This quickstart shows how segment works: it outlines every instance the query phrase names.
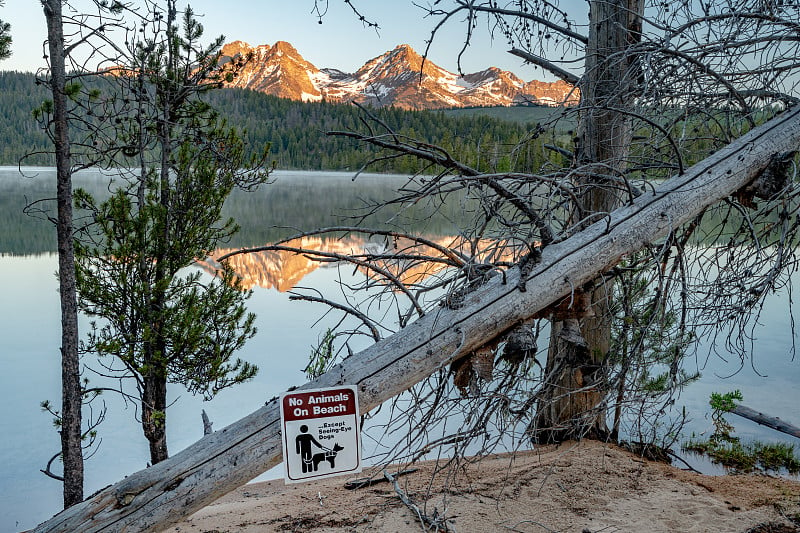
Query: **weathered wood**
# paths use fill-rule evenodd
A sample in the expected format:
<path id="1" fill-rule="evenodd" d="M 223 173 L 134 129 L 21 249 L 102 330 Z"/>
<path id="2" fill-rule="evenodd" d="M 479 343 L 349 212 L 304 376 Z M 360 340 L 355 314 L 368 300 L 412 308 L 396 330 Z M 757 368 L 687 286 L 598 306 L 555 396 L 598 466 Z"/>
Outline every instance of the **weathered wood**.
<path id="1" fill-rule="evenodd" d="M 575 146 L 575 181 L 580 191 L 571 223 L 577 224 L 581 219 L 614 211 L 624 203 L 622 189 L 608 186 L 607 176 L 625 176 L 629 161 L 633 131 L 631 111 L 640 89 L 638 58 L 629 51 L 640 43 L 644 0 L 606 0 L 591 3 L 584 70 L 579 83 L 580 99 Z M 561 442 L 583 436 L 603 437 L 607 434 L 605 398 L 598 388 L 587 386 L 597 378 L 586 370 L 601 368 L 611 347 L 613 314 L 607 312 L 614 292 L 614 281 L 597 279 L 588 295 L 591 312 L 582 320 L 553 320 L 544 374 L 548 377 L 537 395 L 535 418 L 527 428 L 534 441 L 541 444 Z"/>
<path id="2" fill-rule="evenodd" d="M 565 241 L 546 247 L 540 263 L 527 275 L 527 291 L 518 290 L 519 270 L 509 270 L 506 281 L 499 276 L 466 297 L 463 306 L 455 310 L 441 306 L 397 333 L 352 356 L 302 388 L 357 385 L 360 395 L 360 412 L 365 413 L 402 392 L 449 363 L 493 339 L 617 263 L 625 255 L 655 241 L 690 219 L 706 206 L 727 197 L 754 179 L 768 165 L 771 155 L 800 147 L 800 110 L 785 113 L 753 131 L 650 193 L 641 194 L 634 202 Z M 272 467 L 281 461 L 280 421 L 277 398 L 251 414 L 225 428 L 207 436 L 171 458 L 132 475 L 36 527 L 37 532 L 68 531 L 160 531 Z"/>
<path id="3" fill-rule="evenodd" d="M 202 410 L 201 416 L 203 424 L 204 430 L 203 434 L 206 435 L 213 433 L 213 424 L 210 420 L 205 410 Z"/>
<path id="4" fill-rule="evenodd" d="M 737 405 L 729 412 L 753 421 L 757 423 L 795 437 L 800 438 L 800 428 L 782 420 L 779 418 L 770 416 L 745 406 L 741 405 Z"/>

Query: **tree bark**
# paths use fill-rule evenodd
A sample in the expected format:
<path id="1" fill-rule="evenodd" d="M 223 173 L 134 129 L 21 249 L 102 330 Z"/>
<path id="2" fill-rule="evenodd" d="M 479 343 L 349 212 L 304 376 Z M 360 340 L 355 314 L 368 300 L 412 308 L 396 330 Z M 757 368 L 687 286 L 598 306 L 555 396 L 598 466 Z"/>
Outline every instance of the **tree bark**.
<path id="1" fill-rule="evenodd" d="M 63 466 L 63 499 L 65 508 L 81 502 L 83 498 L 84 469 L 81 444 L 82 406 L 82 397 L 78 348 L 78 330 L 73 228 L 71 164 L 70 143 L 68 127 L 67 100 L 65 92 L 66 72 L 61 0 L 41 0 L 47 24 L 51 85 L 53 102 L 54 143 L 57 177 L 57 237 L 62 334 L 61 345 L 62 385 L 61 426 L 60 430 Z"/>
<path id="2" fill-rule="evenodd" d="M 151 464 L 157 464 L 169 457 L 166 436 L 167 385 L 167 380 L 165 376 L 153 375 L 145 377 L 142 398 L 142 426 L 144 434 L 149 443 L 151 459 Z"/>
<path id="3" fill-rule="evenodd" d="M 619 262 L 622 257 L 660 239 L 710 205 L 725 198 L 755 179 L 769 164 L 772 155 L 800 147 L 800 111 L 790 111 L 753 131 L 676 177 L 572 237 L 544 249 L 541 262 L 526 275 L 527 291 L 518 291 L 519 269 L 509 270 L 505 282 L 499 275 L 466 297 L 462 307 L 454 309 L 443 307 L 421 318 L 399 332 L 344 360 L 318 379 L 304 385 L 303 389 L 353 384 L 358 387 L 361 413 L 367 412 L 459 358 L 484 345 Z M 130 476 L 35 528 L 37 532 L 70 531 L 161 531 L 280 462 L 281 430 L 277 397 L 253 413 L 223 429 L 209 435 L 165 461 Z"/>
<path id="4" fill-rule="evenodd" d="M 730 412 L 775 430 L 795 437 L 800 438 L 800 428 L 790 423 L 784 421 L 779 418 L 770 416 L 743 405 L 736 405 Z"/>
<path id="5" fill-rule="evenodd" d="M 575 163 L 580 176 L 578 185 L 582 191 L 580 209 L 573 215 L 573 222 L 578 223 L 593 215 L 610 213 L 621 204 L 614 180 L 623 178 L 632 135 L 630 121 L 625 112 L 635 94 L 637 79 L 635 64 L 636 58 L 624 53 L 641 38 L 642 0 L 614 0 L 606 2 L 591 2 L 588 40 L 584 74 L 579 83 L 581 97 Z M 591 311 L 584 317 L 553 323 L 545 370 L 546 382 L 537 403 L 537 413 L 530 431 L 533 441 L 546 443 L 590 436 L 600 437 L 607 434 L 604 401 L 608 393 L 603 374 L 603 367 L 610 347 L 611 317 L 609 311 L 611 288 L 609 280 L 597 279 L 590 290 Z"/>

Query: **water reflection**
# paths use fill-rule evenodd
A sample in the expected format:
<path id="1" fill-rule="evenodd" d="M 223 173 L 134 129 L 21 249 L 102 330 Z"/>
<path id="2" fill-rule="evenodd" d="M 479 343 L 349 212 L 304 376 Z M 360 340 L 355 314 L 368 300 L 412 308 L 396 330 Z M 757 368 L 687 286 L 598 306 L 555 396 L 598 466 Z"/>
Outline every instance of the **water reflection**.
<path id="1" fill-rule="evenodd" d="M 223 215 L 234 219 L 242 229 L 227 244 L 232 248 L 255 246 L 285 238 L 305 230 L 346 224 L 351 226 L 357 219 L 363 226 L 376 228 L 409 225 L 414 231 L 430 235 L 450 235 L 458 233 L 453 221 L 458 218 L 461 206 L 438 206 L 415 205 L 374 213 L 369 207 L 396 194 L 397 190 L 407 183 L 407 177 L 394 175 L 363 175 L 354 181 L 351 173 L 282 171 L 274 173 L 272 182 L 253 192 L 234 191 L 225 206 Z M 23 255 L 56 252 L 55 232 L 47 217 L 55 213 L 55 171 L 48 168 L 26 168 L 22 174 L 14 167 L 0 167 L 0 254 Z M 95 171 L 81 171 L 73 177 L 74 187 L 84 189 L 99 199 L 105 198 L 114 187 L 114 173 Z M 35 203 L 35 209 L 24 208 Z"/>
<path id="2" fill-rule="evenodd" d="M 49 168 L 26 171 L 37 178 L 21 177 L 16 169 L 0 170 L 0 353 L 4 366 L 0 381 L 4 401 L 0 402 L 0 456 L 3 468 L 0 484 L 0 532 L 30 528 L 55 513 L 60 505 L 60 485 L 39 472 L 59 446 L 50 416 L 40 412 L 39 401 L 57 399 L 59 388 L 59 321 L 54 231 L 50 221 L 28 216 L 22 209 L 29 202 L 52 197 L 54 173 Z M 305 380 L 303 373 L 311 347 L 337 318 L 321 317 L 325 307 L 304 302 L 290 302 L 286 291 L 300 283 L 328 294 L 341 293 L 343 274 L 345 283 L 364 281 L 366 272 L 335 268 L 305 256 L 286 251 L 268 251 L 232 257 L 231 262 L 248 286 L 257 289 L 247 305 L 257 316 L 258 335 L 242 350 L 241 357 L 262 367 L 254 381 L 223 392 L 207 404 L 172 387 L 169 398 L 180 398 L 168 411 L 168 438 L 173 452 L 184 448 L 202 436 L 201 408 L 206 410 L 218 430 L 260 407 L 266 400 Z M 224 249 L 217 250 L 202 266 L 210 274 L 216 265 L 214 258 L 242 246 L 257 246 L 277 241 L 303 229 L 341 224 L 354 214 L 362 213 L 363 206 L 393 192 L 406 181 L 401 177 L 366 176 L 353 183 L 349 174 L 323 173 L 317 174 L 281 173 L 276 182 L 251 195 L 237 195 L 226 210 L 242 225 L 242 232 Z M 800 361 L 792 358 L 792 317 L 786 310 L 798 311 L 797 302 L 788 302 L 785 294 L 767 300 L 760 327 L 754 330 L 755 351 L 739 373 L 723 380 L 741 365 L 731 359 L 725 346 L 701 345 L 693 363 L 705 376 L 685 392 L 678 404 L 686 405 L 694 421 L 688 430 L 699 432 L 711 429 L 707 404 L 709 393 L 741 389 L 747 405 L 798 424 Z M 103 441 L 97 454 L 87 464 L 87 495 L 146 465 L 148 448 L 135 419 L 135 407 L 109 395 L 109 420 L 99 429 Z M 317 235 L 286 244 L 331 253 L 376 254 L 393 249 L 395 241 L 349 235 L 326 238 Z M 447 217 L 421 216 L 414 229 L 440 245 L 457 246 L 457 233 Z M 734 420 L 738 434 L 745 439 L 756 437 L 772 441 L 782 437 L 745 420 Z M 90 187 L 97 196 L 108 190 L 109 175 L 82 172 L 76 179 L 77 186 Z M 426 270 L 409 270 L 405 283 L 416 283 L 429 276 L 443 275 L 444 263 Z M 490 242 L 475 244 L 486 254 L 498 253 Z M 408 268 L 408 260 L 384 263 L 387 268 Z M 371 340 L 364 338 L 352 345 L 354 352 L 365 347 Z M 369 225 L 385 223 L 377 217 Z M 399 242 L 401 250 L 409 243 Z"/>
<path id="3" fill-rule="evenodd" d="M 251 251 L 234 255 L 225 259 L 226 264 L 238 275 L 245 290 L 257 287 L 285 292 L 295 287 L 309 274 L 319 268 L 336 268 L 352 257 L 355 269 L 370 278 L 376 278 L 376 269 L 384 272 L 403 285 L 410 286 L 421 284 L 433 276 L 451 267 L 463 267 L 470 258 L 480 262 L 485 260 L 513 262 L 521 248 L 504 242 L 485 239 L 473 242 L 457 236 L 432 237 L 416 240 L 402 237 L 372 238 L 349 234 L 339 237 L 305 236 L 256 247 Z M 198 266 L 210 274 L 216 275 L 222 267 L 219 259 L 239 250 L 239 248 L 221 248 L 216 250 L 207 258 L 197 262 Z M 368 267 L 367 262 L 376 268 Z"/>
<path id="4" fill-rule="evenodd" d="M 263 250 L 233 256 L 225 261 L 240 278 L 243 288 L 250 289 L 257 287 L 265 289 L 275 289 L 281 292 L 286 292 L 298 285 L 304 278 L 319 268 L 333 265 L 333 263 L 316 260 L 305 254 L 299 254 L 289 250 Z M 316 251 L 328 254 L 355 255 L 362 254 L 366 251 L 369 242 L 364 239 L 351 236 L 342 238 L 305 237 L 289 240 L 283 244 L 288 248 L 293 248 Z M 237 248 L 221 248 L 213 252 L 209 258 L 198 262 L 198 266 L 211 274 L 216 274 L 221 267 L 217 259 L 239 249 Z"/>

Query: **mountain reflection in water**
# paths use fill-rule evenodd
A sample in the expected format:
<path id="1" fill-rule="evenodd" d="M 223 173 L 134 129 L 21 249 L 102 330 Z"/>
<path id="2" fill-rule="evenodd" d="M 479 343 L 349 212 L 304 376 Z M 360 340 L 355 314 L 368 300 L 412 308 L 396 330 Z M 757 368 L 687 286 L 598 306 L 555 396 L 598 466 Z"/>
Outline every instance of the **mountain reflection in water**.
<path id="1" fill-rule="evenodd" d="M 451 266 L 447 261 L 448 257 L 440 250 L 403 238 L 381 239 L 375 240 L 353 235 L 342 237 L 305 236 L 283 242 L 279 246 L 286 249 L 268 249 L 233 255 L 225 261 L 241 279 L 243 288 L 250 289 L 257 287 L 285 292 L 297 286 L 302 279 L 319 268 L 334 267 L 342 264 L 336 258 L 342 256 L 354 256 L 373 260 L 373 264 L 387 271 L 405 285 L 418 284 Z M 505 243 L 486 239 L 477 241 L 475 257 L 478 262 L 491 258 L 512 261 L 516 250 Z M 471 246 L 470 242 L 458 236 L 430 237 L 429 241 L 440 247 L 455 251 L 458 257 L 468 255 L 464 252 Z M 219 258 L 237 250 L 233 248 L 216 249 L 207 259 L 196 262 L 200 268 L 213 275 L 221 268 Z M 319 252 L 328 256 L 323 261 L 309 254 L 299 253 L 291 249 Z M 365 266 L 358 266 L 357 270 L 370 278 L 374 274 Z M 437 261 L 425 261 L 422 256 L 430 257 Z M 262 248 L 271 248 L 268 244 Z"/>

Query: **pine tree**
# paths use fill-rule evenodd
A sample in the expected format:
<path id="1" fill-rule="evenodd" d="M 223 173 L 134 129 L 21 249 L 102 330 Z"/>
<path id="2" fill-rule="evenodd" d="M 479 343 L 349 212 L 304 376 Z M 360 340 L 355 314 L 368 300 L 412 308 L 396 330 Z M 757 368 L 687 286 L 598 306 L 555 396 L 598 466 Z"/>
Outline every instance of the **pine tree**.
<path id="1" fill-rule="evenodd" d="M 11 45 L 12 41 L 10 33 L 10 24 L 7 23 L 0 19 L 0 60 L 10 57 L 11 53 Z M 0 1 L 0 7 L 3 7 L 3 3 Z"/>
<path id="2" fill-rule="evenodd" d="M 118 72 L 119 93 L 131 104 L 125 115 L 119 117 L 120 138 L 125 144 L 121 152 L 130 157 L 124 166 L 135 169 L 123 174 L 119 189 L 106 201 L 98 205 L 85 191 L 75 201 L 92 212 L 97 223 L 92 234 L 84 234 L 76 249 L 80 309 L 102 321 L 93 326 L 87 345 L 90 350 L 118 362 L 111 372 L 135 379 L 141 403 L 141 421 L 154 464 L 168 457 L 166 435 L 167 383 L 176 383 L 209 399 L 222 389 L 251 378 L 257 371 L 256 367 L 232 356 L 255 334 L 254 315 L 247 313 L 245 303 L 250 293 L 242 290 L 233 274 L 222 268 L 218 277 L 207 281 L 198 271 L 185 271 L 198 258 L 203 258 L 238 229 L 232 220 L 221 221 L 222 205 L 235 187 L 252 188 L 266 181 L 267 172 L 262 165 L 265 154 L 251 156 L 239 133 L 226 125 L 200 96 L 218 86 L 222 73 L 218 62 L 222 36 L 206 48 L 198 44 L 204 30 L 187 7 L 180 32 L 177 25 L 178 14 L 174 0 L 167 0 L 166 11 L 154 8 L 138 42 L 131 43 L 133 62 Z"/>

